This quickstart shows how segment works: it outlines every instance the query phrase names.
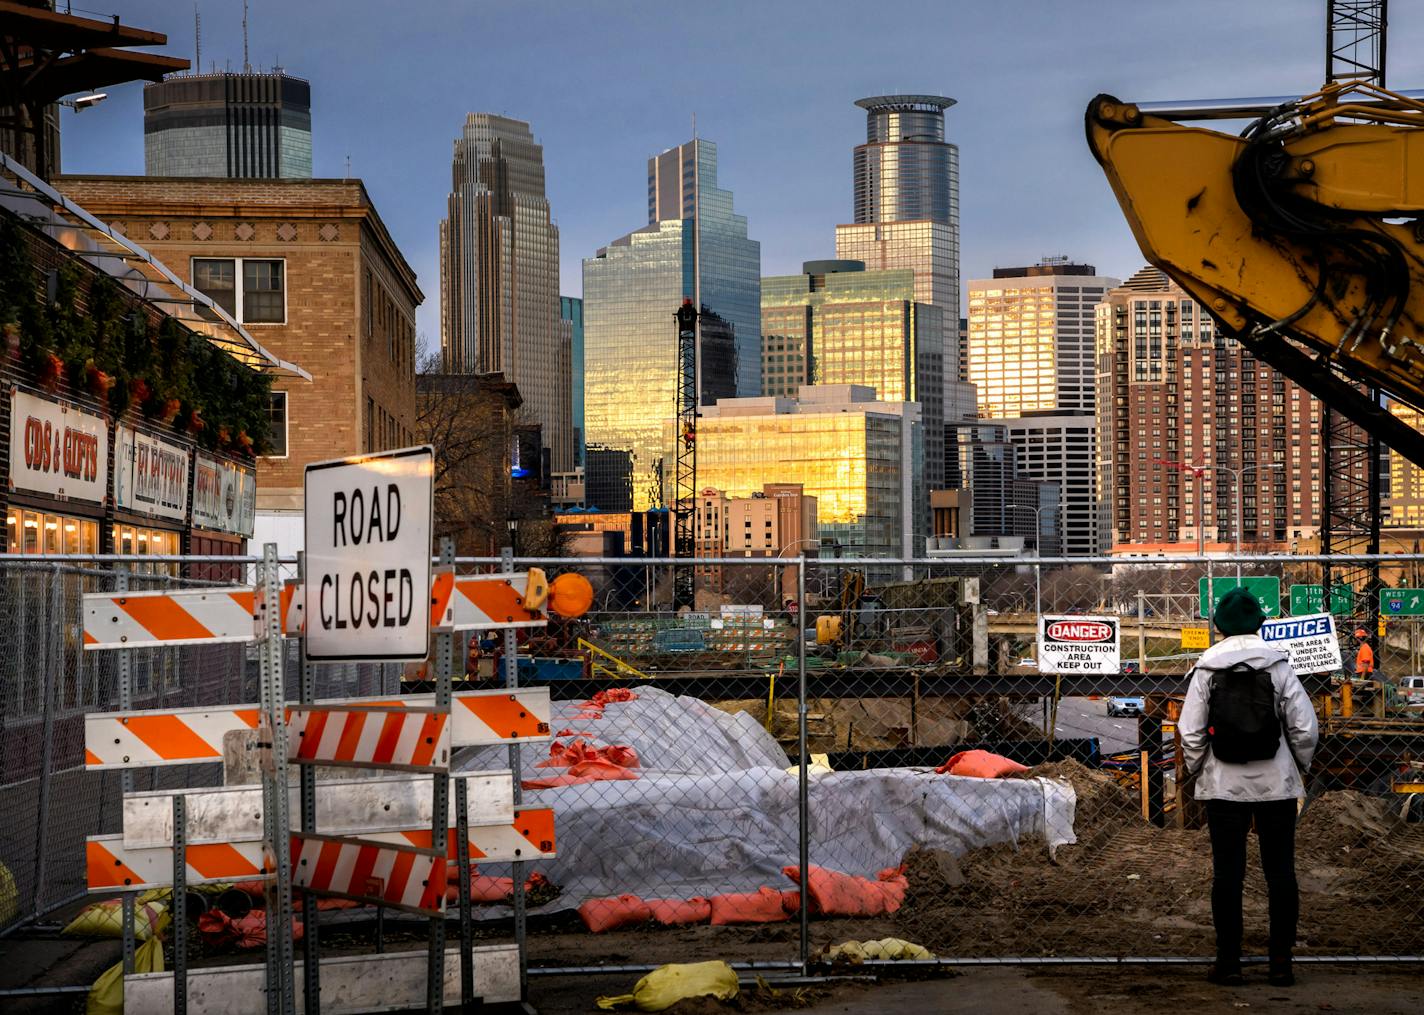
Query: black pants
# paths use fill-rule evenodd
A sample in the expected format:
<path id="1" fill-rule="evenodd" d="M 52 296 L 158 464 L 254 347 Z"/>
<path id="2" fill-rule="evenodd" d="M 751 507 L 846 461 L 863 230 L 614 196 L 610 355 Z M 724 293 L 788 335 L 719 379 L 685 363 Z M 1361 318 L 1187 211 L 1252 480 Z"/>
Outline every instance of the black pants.
<path id="1" fill-rule="evenodd" d="M 1299 904 L 1294 855 L 1294 838 L 1297 815 L 1295 799 L 1251 803 L 1219 800 L 1205 800 L 1214 865 L 1212 911 L 1217 940 L 1217 965 L 1223 969 L 1239 966 L 1242 942 L 1242 898 L 1247 856 L 1247 836 L 1254 818 L 1258 838 L 1261 862 L 1268 890 L 1269 928 L 1268 954 L 1273 960 L 1290 958 L 1297 931 Z"/>

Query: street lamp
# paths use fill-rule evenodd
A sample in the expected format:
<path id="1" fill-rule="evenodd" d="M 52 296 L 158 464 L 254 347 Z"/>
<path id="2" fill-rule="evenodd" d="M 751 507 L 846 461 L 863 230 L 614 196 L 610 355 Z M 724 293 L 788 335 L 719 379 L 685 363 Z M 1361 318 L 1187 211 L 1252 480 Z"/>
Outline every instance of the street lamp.
<path id="1" fill-rule="evenodd" d="M 1241 541 L 1243 528 L 1242 513 L 1242 506 L 1244 499 L 1242 488 L 1243 474 L 1247 471 L 1258 471 L 1264 469 L 1284 469 L 1284 463 L 1249 464 L 1236 467 L 1213 465 L 1192 466 L 1196 471 L 1224 471 L 1233 475 L 1236 488 L 1234 553 L 1236 557 L 1237 587 L 1241 585 L 1242 572 L 1241 559 Z"/>
<path id="2" fill-rule="evenodd" d="M 1033 511 L 1035 515 L 1035 556 L 1041 559 L 1041 513 L 1044 508 L 1027 505 L 1021 506 L 1011 503 L 1006 505 L 1007 509 L 1015 511 L 1021 509 Z M 1041 576 L 1041 563 L 1035 563 L 1035 610 L 1038 617 L 1042 617 Z"/>

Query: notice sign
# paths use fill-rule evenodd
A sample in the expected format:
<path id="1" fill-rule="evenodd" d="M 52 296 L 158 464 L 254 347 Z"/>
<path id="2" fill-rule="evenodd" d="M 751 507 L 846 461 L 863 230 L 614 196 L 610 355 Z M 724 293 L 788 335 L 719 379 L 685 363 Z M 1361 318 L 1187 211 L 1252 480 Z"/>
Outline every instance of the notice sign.
<path id="1" fill-rule="evenodd" d="M 1045 616 L 1040 619 L 1038 639 L 1039 672 L 1063 674 L 1117 674 L 1120 668 L 1119 623 L 1117 617 L 1071 616 Z"/>
<path id="2" fill-rule="evenodd" d="M 107 494 L 108 424 L 103 417 L 12 389 L 10 427 L 10 483 L 13 488 L 55 496 L 104 503 Z"/>
<path id="3" fill-rule="evenodd" d="M 305 471 L 305 548 L 306 657 L 314 661 L 417 661 L 425 659 L 429 649 L 434 450 L 425 446 L 308 465 Z"/>
<path id="4" fill-rule="evenodd" d="M 181 521 L 187 517 L 189 455 L 185 449 L 120 425 L 117 429 L 114 486 L 115 503 L 118 508 Z"/>
<path id="5" fill-rule="evenodd" d="M 1259 631 L 1261 638 L 1277 649 L 1286 652 L 1291 666 L 1297 675 L 1330 672 L 1342 669 L 1343 664 L 1333 618 L 1330 614 L 1322 613 L 1313 615 L 1266 621 Z"/>

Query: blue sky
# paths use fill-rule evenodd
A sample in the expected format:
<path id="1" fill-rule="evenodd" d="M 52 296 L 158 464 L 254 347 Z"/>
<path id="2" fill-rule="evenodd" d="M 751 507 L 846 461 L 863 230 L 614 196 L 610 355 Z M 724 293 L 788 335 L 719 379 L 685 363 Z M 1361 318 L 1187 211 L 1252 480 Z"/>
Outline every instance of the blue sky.
<path id="1" fill-rule="evenodd" d="M 1143 262 L 1083 138 L 1082 111 L 1097 91 L 1137 100 L 1302 93 L 1323 81 L 1324 0 L 857 0 L 662 0 L 403 0 L 250 0 L 250 60 L 261 69 L 277 64 L 313 83 L 314 175 L 341 177 L 349 157 L 427 294 L 417 324 L 425 340 L 438 345 L 438 227 L 448 191 L 450 150 L 466 112 L 491 111 L 530 121 L 545 151 L 549 199 L 561 232 L 563 292 L 581 292 L 581 258 L 646 221 L 646 157 L 688 139 L 694 111 L 700 135 L 719 145 L 720 176 L 762 247 L 763 274 L 795 273 L 803 260 L 834 256 L 834 226 L 851 218 L 851 148 L 864 139 L 864 113 L 852 105 L 862 95 L 923 91 L 957 98 L 946 121 L 961 158 L 962 272 L 964 279 L 986 276 L 995 265 L 1031 263 L 1046 254 L 1066 254 L 1123 277 Z M 63 120 L 63 169 L 70 173 L 143 173 L 141 84 L 112 88 L 108 102 Z M 193 57 L 193 6 L 190 0 L 85 0 L 85 7 L 116 12 L 128 23 L 169 33 L 168 54 Z M 1393 5 L 1389 81 L 1395 87 L 1424 87 L 1424 12 Z M 201 0 L 204 65 L 242 67 L 241 2 Z"/>

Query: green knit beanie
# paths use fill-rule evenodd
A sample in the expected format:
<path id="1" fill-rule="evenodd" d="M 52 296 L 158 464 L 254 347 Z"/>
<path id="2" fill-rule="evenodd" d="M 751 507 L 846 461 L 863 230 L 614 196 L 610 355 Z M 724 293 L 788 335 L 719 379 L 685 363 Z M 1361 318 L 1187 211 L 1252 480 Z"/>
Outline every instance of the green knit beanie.
<path id="1" fill-rule="evenodd" d="M 1266 619 L 1259 601 L 1255 596 L 1243 588 L 1236 587 L 1224 594 L 1219 602 L 1214 617 L 1215 626 L 1223 635 L 1230 636 L 1256 633 Z"/>

